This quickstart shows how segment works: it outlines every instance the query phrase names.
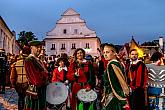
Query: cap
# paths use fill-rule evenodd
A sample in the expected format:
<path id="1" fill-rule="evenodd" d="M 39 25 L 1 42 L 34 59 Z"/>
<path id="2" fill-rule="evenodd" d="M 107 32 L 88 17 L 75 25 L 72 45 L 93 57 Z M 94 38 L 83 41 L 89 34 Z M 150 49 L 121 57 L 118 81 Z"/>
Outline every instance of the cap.
<path id="1" fill-rule="evenodd" d="M 57 59 L 56 65 L 59 66 L 59 62 L 63 61 L 65 66 L 68 66 L 68 60 L 65 58 L 60 57 L 60 58 Z"/>
<path id="2" fill-rule="evenodd" d="M 5 49 L 1 48 L 0 47 L 0 52 L 5 52 Z"/>
<path id="3" fill-rule="evenodd" d="M 112 50 L 118 53 L 118 50 L 114 44 L 110 43 L 104 43 L 104 48 L 106 46 L 110 46 L 108 47 L 112 48 Z"/>
<path id="4" fill-rule="evenodd" d="M 92 60 L 92 56 L 90 55 L 88 55 L 84 58 L 87 60 Z"/>
<path id="5" fill-rule="evenodd" d="M 33 40 L 35 41 L 30 41 L 29 44 L 31 46 L 38 46 L 42 45 L 42 42 L 37 40 Z"/>

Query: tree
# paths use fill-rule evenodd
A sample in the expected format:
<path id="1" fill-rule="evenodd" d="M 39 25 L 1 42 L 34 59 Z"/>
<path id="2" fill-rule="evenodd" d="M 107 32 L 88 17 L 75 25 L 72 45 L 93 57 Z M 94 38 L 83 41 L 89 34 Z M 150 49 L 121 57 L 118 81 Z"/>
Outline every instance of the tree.
<path id="1" fill-rule="evenodd" d="M 37 40 L 38 39 L 34 34 L 34 33 L 30 31 L 28 32 L 22 31 L 18 34 L 19 36 L 18 40 L 17 40 L 19 44 L 21 47 L 22 49 L 24 46 L 28 46 L 28 42 L 33 40 Z"/>

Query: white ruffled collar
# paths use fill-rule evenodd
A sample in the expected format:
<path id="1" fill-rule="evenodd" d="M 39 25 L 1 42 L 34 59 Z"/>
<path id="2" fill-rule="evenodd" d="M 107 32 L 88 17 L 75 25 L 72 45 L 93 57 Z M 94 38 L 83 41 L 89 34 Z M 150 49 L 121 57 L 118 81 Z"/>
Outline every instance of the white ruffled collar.
<path id="1" fill-rule="evenodd" d="M 136 64 L 140 61 L 142 60 L 138 60 L 138 59 L 134 61 L 131 60 L 131 64 Z"/>
<path id="2" fill-rule="evenodd" d="M 66 66 L 62 67 L 59 66 L 58 69 L 59 72 L 64 69 L 65 70 L 67 71 L 67 67 Z"/>

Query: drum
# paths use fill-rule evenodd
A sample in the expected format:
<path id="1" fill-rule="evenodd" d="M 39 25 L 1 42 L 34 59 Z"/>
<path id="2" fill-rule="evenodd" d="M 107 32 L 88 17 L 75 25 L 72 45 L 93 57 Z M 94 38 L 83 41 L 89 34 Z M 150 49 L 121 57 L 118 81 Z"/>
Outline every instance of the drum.
<path id="1" fill-rule="evenodd" d="M 165 101 L 165 95 L 163 91 L 165 91 L 163 89 L 165 88 L 161 88 L 151 87 L 149 85 L 148 90 L 148 97 L 149 101 L 148 99 L 149 103 L 149 109 L 164 110 L 165 110 L 165 103 L 164 105 Z"/>
<path id="2" fill-rule="evenodd" d="M 46 101 L 50 104 L 57 105 L 61 104 L 65 102 L 68 96 L 68 90 L 66 86 L 67 85 L 62 84 L 64 83 L 58 82 L 53 82 L 55 83 L 51 83 L 47 86 L 46 95 Z"/>
<path id="3" fill-rule="evenodd" d="M 97 94 L 94 90 L 86 91 L 86 89 L 80 89 L 77 94 L 77 96 L 80 101 L 87 102 L 92 102 L 96 100 L 97 98 Z"/>
<path id="4" fill-rule="evenodd" d="M 82 109 L 83 108 L 85 110 L 95 110 L 95 101 L 97 98 L 97 94 L 94 90 L 86 91 L 86 89 L 81 89 L 77 92 L 78 102 L 78 107 L 77 105 L 78 109 Z"/>

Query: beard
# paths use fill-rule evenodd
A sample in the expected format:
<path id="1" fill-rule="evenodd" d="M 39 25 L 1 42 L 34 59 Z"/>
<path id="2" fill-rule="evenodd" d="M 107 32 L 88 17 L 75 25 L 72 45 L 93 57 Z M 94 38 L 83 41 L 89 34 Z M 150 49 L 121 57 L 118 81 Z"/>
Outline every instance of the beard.
<path id="1" fill-rule="evenodd" d="M 132 61 L 135 61 L 139 58 L 132 57 L 134 58 L 131 58 Z"/>

